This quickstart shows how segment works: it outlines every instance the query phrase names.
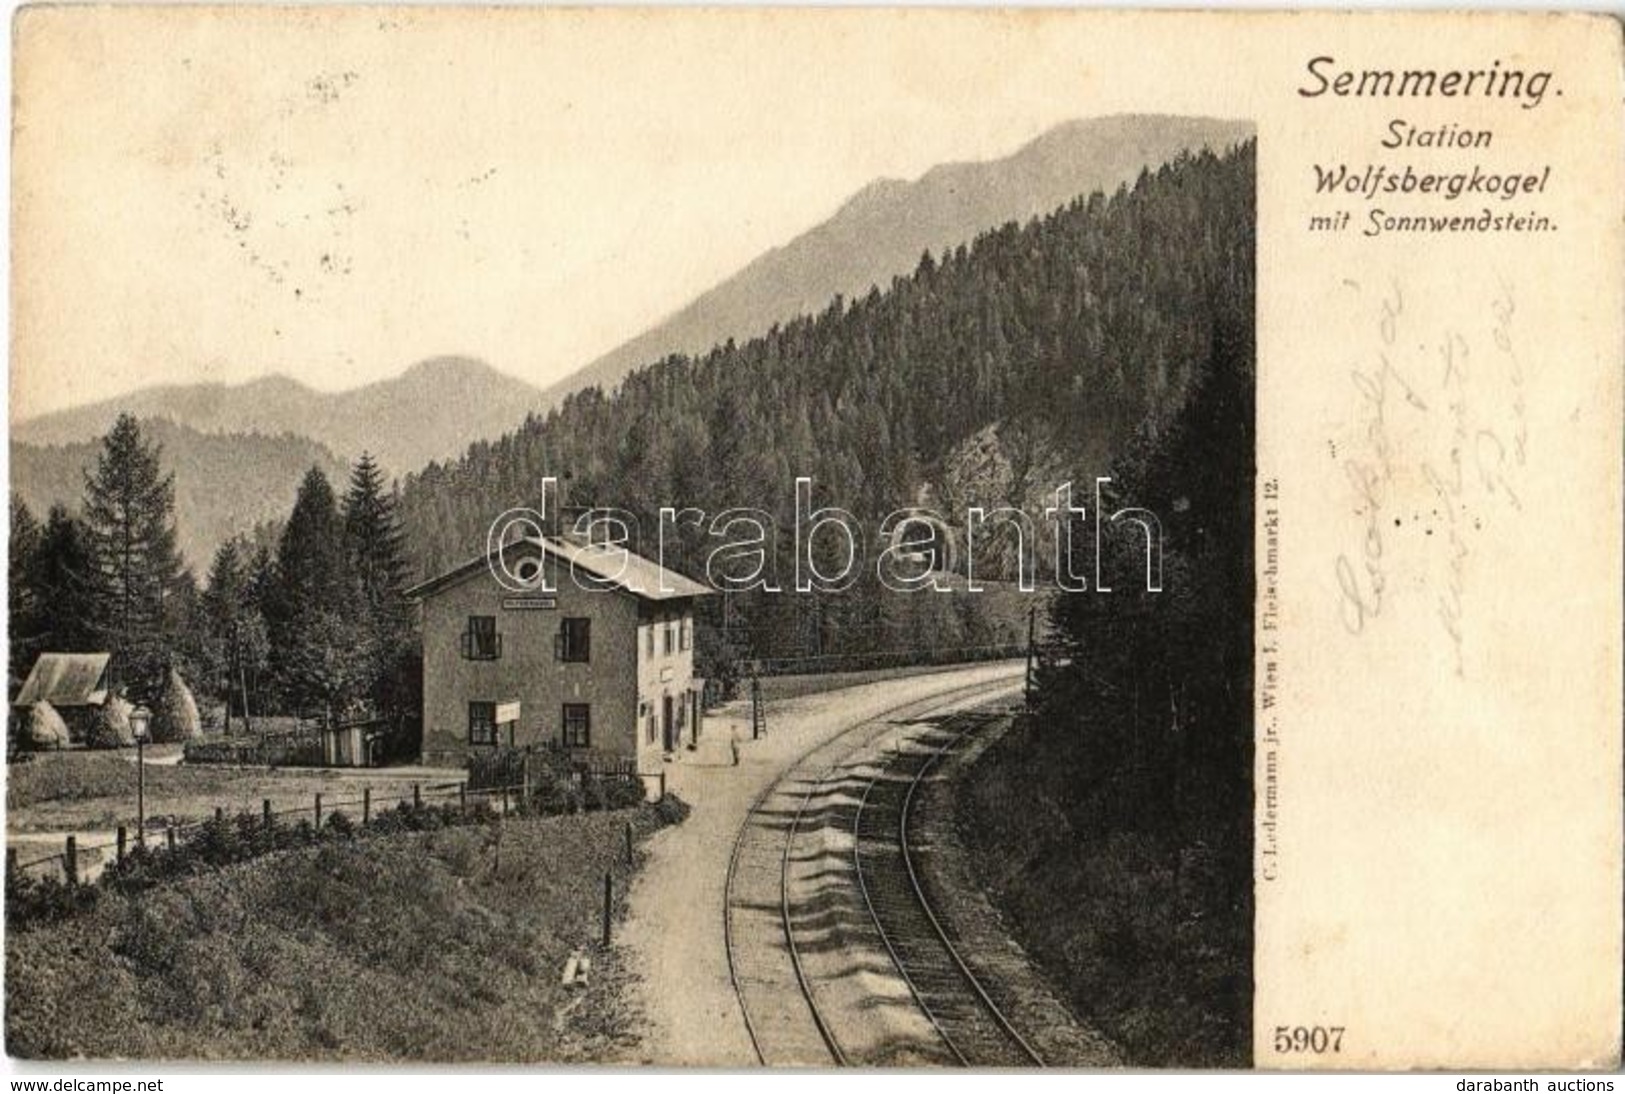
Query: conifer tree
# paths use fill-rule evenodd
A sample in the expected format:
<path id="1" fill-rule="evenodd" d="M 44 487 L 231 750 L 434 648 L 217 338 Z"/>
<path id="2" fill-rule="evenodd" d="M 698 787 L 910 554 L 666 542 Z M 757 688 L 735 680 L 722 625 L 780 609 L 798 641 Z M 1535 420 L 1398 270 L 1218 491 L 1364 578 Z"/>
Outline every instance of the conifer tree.
<path id="1" fill-rule="evenodd" d="M 366 689 L 377 704 L 395 708 L 410 701 L 411 695 L 402 693 L 403 679 L 416 648 L 411 608 L 404 595 L 407 570 L 404 541 L 397 514 L 398 500 L 394 492 L 386 489 L 383 476 L 370 454 L 363 453 L 353 468 L 343 510 L 348 563 L 356 585 L 356 624 L 362 629 L 373 663 L 365 669 Z"/>
<path id="2" fill-rule="evenodd" d="M 364 635 L 356 622 L 358 595 L 349 562 L 344 525 L 331 484 L 320 470 L 313 467 L 303 480 L 278 547 L 275 583 L 266 609 L 272 647 L 273 665 L 286 698 L 298 708 L 319 706 L 328 712 L 352 696 L 352 673 L 327 669 L 328 650 L 344 648 L 353 651 L 361 647 Z"/>
<path id="3" fill-rule="evenodd" d="M 250 600 L 250 575 L 241 558 L 241 549 L 237 541 L 228 541 L 217 550 L 201 600 L 204 657 L 202 661 L 210 688 L 224 700 L 226 730 L 230 731 L 234 700 L 251 730 L 253 705 L 250 698 L 249 679 L 252 673 L 256 678 L 268 655 L 268 641 L 262 616 Z"/>
<path id="4" fill-rule="evenodd" d="M 162 470 L 160 446 L 146 443 L 135 418 L 126 412 L 104 438 L 94 471 L 86 474 L 84 510 L 92 562 L 95 591 L 94 626 L 114 658 L 115 675 L 141 695 L 162 683 L 158 671 L 167 667 L 166 600 L 176 591 L 183 570 L 176 546 L 173 477 Z"/>
<path id="5" fill-rule="evenodd" d="M 8 571 L 8 596 L 10 655 L 9 665 L 11 694 L 15 694 L 39 650 L 36 645 L 41 627 L 40 601 L 29 578 L 29 571 L 35 563 L 44 532 L 26 504 L 13 498 L 10 510 Z"/>
<path id="6" fill-rule="evenodd" d="M 382 473 L 370 454 L 364 452 L 354 466 L 343 506 L 343 518 L 349 563 L 364 610 L 382 623 L 386 617 L 400 614 L 404 607 L 403 592 L 407 567 L 404 557 L 404 536 L 399 526 L 395 495 L 385 487 Z"/>
<path id="7" fill-rule="evenodd" d="M 279 698 L 274 674 L 268 671 L 270 664 L 270 628 L 268 606 L 276 600 L 278 585 L 275 551 L 270 543 L 280 539 L 279 532 L 276 536 L 252 541 L 242 537 L 238 543 L 238 555 L 243 561 L 243 607 L 256 621 L 263 652 L 257 659 L 250 659 L 243 665 L 238 686 L 252 701 L 254 710 L 276 708 Z M 252 713 L 245 709 L 245 716 L 251 719 Z"/>
<path id="8" fill-rule="evenodd" d="M 273 614 L 279 622 L 285 622 L 317 606 L 349 608 L 354 588 L 347 555 L 347 541 L 334 490 L 324 474 L 314 466 L 301 482 L 292 511 L 279 541 L 276 560 L 277 584 Z"/>
<path id="9" fill-rule="evenodd" d="M 90 553 L 87 530 L 61 505 L 51 507 L 34 553 L 22 577 L 38 610 L 26 633 L 38 653 L 46 650 L 68 652 L 97 650 L 99 646 L 92 624 L 94 612 L 93 562 Z"/>

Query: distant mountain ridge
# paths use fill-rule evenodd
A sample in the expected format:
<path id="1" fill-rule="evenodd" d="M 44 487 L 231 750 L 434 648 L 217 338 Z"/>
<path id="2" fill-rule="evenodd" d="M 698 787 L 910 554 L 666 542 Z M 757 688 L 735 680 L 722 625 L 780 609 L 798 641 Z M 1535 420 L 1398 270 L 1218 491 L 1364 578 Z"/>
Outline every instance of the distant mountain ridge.
<path id="1" fill-rule="evenodd" d="M 274 375 L 240 384 L 207 383 L 150 387 L 111 399 L 17 423 L 12 432 L 13 441 L 33 445 L 76 444 L 103 435 L 122 411 L 143 419 L 164 419 L 202 434 L 297 434 L 313 441 L 346 461 L 367 449 L 388 470 L 399 475 L 413 471 L 434 460 L 455 457 L 470 444 L 512 430 L 544 402 L 540 390 L 474 359 L 438 356 L 418 363 L 398 377 L 335 393 L 322 393 L 286 376 Z"/>
<path id="2" fill-rule="evenodd" d="M 15 423 L 11 436 L 15 446 L 82 445 L 104 434 L 122 411 L 144 420 L 163 420 L 200 435 L 292 435 L 308 440 L 340 464 L 369 450 L 390 475 L 413 474 L 432 462 L 457 460 L 473 446 L 516 431 L 531 412 L 545 412 L 572 392 L 595 385 L 613 389 L 631 372 L 677 353 L 702 354 L 733 339 L 744 341 L 799 316 L 820 313 L 838 293 L 852 300 L 913 272 L 924 250 L 939 255 L 1009 221 L 1023 222 L 1094 191 L 1112 192 L 1188 150 L 1228 148 L 1253 134 L 1250 122 L 1203 118 L 1124 115 L 1070 122 L 1054 128 L 1001 160 L 938 165 L 913 182 L 881 178 L 858 190 L 829 220 L 761 256 L 666 320 L 550 387 L 541 389 L 468 357 L 444 356 L 420 361 L 398 377 L 335 393 L 320 392 L 284 375 L 273 375 L 240 384 L 207 383 L 160 386 Z M 62 467 L 48 474 L 33 456 L 31 479 L 67 474 Z"/>
<path id="3" fill-rule="evenodd" d="M 1207 148 L 1219 152 L 1251 136 L 1255 127 L 1248 121 L 1144 115 L 1123 115 L 1063 123 L 1007 157 L 993 161 L 945 164 L 932 168 L 915 182 L 881 178 L 854 194 L 833 217 L 786 244 L 769 251 L 656 326 L 626 342 L 545 390 L 544 401 L 553 406 L 570 393 L 595 385 L 611 389 L 630 372 L 674 354 L 700 355 L 732 338 L 742 341 L 799 315 L 818 313 L 839 293 L 851 299 L 913 271 L 924 250 L 939 254 L 1005 222 L 1042 215 L 1078 196 L 1133 183 L 1142 170 L 1154 170 L 1183 151 Z"/>
<path id="4" fill-rule="evenodd" d="M 341 491 L 348 472 L 345 464 L 319 443 L 294 434 L 204 433 L 162 418 L 142 421 L 143 438 L 162 446 L 161 461 L 165 471 L 174 474 L 177 541 L 188 565 L 199 578 L 205 574 L 216 546 L 235 535 L 251 532 L 258 523 L 287 519 L 301 478 L 312 467 L 320 468 Z M 76 514 L 82 505 L 85 472 L 94 468 L 101 441 L 89 440 L 65 445 L 35 445 L 13 441 L 11 448 L 11 482 L 13 496 L 23 501 L 41 520 L 52 504 L 60 503 Z"/>

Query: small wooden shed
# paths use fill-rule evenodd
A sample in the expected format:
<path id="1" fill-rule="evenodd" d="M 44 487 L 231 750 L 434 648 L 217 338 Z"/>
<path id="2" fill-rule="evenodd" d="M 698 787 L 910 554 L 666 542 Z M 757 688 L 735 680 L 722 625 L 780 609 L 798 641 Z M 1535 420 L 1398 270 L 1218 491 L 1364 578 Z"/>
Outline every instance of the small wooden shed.
<path id="1" fill-rule="evenodd" d="M 25 711 L 40 702 L 48 702 L 67 724 L 71 740 L 83 742 L 91 718 L 107 703 L 109 697 L 108 668 L 112 655 L 104 652 L 47 652 L 39 655 L 12 706 Z"/>

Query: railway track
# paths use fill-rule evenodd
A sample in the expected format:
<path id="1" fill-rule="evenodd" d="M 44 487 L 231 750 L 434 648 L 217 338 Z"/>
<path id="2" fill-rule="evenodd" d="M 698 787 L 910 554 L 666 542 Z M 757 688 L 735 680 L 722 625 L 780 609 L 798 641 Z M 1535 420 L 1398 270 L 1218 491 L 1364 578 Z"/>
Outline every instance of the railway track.
<path id="1" fill-rule="evenodd" d="M 1011 693 L 1014 683 L 1005 679 L 970 685 L 889 709 L 803 754 L 755 800 L 733 848 L 726 886 L 724 925 L 729 968 L 753 1048 L 763 1064 L 782 1066 L 912 1063 L 1005 1067 L 1042 1065 L 1040 1057 L 1010 1024 L 968 966 L 931 905 L 909 845 L 909 816 L 915 790 L 944 756 L 994 715 L 954 711 L 939 726 L 921 725 L 928 717 Z M 890 1025 L 884 1037 L 875 1028 Z"/>
<path id="2" fill-rule="evenodd" d="M 867 786 L 853 818 L 855 871 L 866 905 L 901 975 L 954 1058 L 963 1065 L 977 1067 L 1043 1067 L 1045 1061 L 1012 1024 L 965 961 L 957 945 L 935 911 L 923 884 L 910 831 L 911 812 L 917 789 L 942 758 L 999 714 L 965 713 L 951 718 L 941 729 L 913 739 Z"/>

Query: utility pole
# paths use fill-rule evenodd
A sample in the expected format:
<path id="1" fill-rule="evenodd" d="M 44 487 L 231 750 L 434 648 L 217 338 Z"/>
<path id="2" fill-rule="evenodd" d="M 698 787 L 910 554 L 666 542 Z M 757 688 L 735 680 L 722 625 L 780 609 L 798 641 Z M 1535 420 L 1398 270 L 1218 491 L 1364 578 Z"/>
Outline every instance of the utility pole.
<path id="1" fill-rule="evenodd" d="M 128 717 L 130 729 L 137 748 L 138 792 L 138 823 L 137 838 L 138 846 L 145 850 L 144 770 L 144 746 L 149 736 L 151 715 L 144 705 L 139 705 L 130 712 Z"/>
<path id="2" fill-rule="evenodd" d="M 1024 695 L 1026 704 L 1030 710 L 1033 705 L 1036 691 L 1035 668 L 1036 649 L 1035 645 L 1036 631 L 1036 604 L 1032 604 L 1029 610 L 1029 621 Z"/>
<path id="3" fill-rule="evenodd" d="M 765 734 L 766 726 L 765 712 L 762 699 L 757 664 L 753 662 L 750 688 L 751 692 L 752 722 L 752 740 L 757 739 Z"/>

